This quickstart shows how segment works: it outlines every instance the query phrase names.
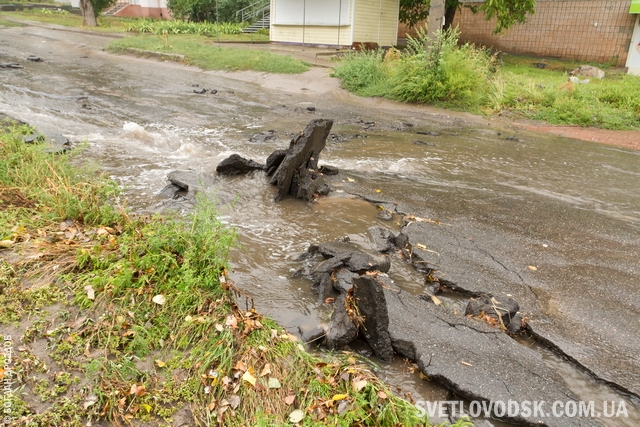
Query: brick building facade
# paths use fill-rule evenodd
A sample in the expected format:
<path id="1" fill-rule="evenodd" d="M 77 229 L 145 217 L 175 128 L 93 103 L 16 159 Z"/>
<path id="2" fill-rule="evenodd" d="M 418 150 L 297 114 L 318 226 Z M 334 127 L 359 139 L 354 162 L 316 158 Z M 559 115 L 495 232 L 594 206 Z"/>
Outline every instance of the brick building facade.
<path id="1" fill-rule="evenodd" d="M 635 25 L 635 15 L 629 14 L 630 0 L 536 0 L 535 14 L 528 16 L 526 24 L 516 25 L 500 34 L 494 35 L 495 20 L 487 21 L 482 11 L 474 15 L 468 7 L 463 7 L 456 13 L 453 26 L 459 26 L 461 33 L 460 41 L 484 45 L 506 52 L 572 59 L 584 61 L 611 62 L 624 67 Z M 399 37 L 416 34 L 400 23 L 399 28 Z M 469 2 L 465 4 L 477 6 L 481 4 Z"/>

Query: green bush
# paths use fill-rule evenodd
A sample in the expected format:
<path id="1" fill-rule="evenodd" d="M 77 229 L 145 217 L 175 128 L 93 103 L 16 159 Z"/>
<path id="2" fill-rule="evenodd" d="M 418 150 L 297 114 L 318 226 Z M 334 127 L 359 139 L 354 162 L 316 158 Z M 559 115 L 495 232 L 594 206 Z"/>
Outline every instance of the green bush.
<path id="1" fill-rule="evenodd" d="M 166 34 L 196 34 L 205 35 L 228 34 L 240 34 L 244 28 L 242 24 L 230 23 L 187 22 L 177 20 L 171 21 L 147 19 L 141 19 L 125 23 L 124 26 L 127 32 L 147 33 L 159 35 Z"/>
<path id="2" fill-rule="evenodd" d="M 419 34 L 418 38 L 409 38 L 408 47 L 398 64 L 393 70 L 391 77 L 391 97 L 403 101 L 429 103 L 452 107 L 479 108 L 486 95 L 486 88 L 492 64 L 492 58 L 486 51 L 469 44 L 457 47 L 459 33 L 455 30 L 450 31 L 439 32 L 433 41 L 427 39 L 424 33 Z"/>
<path id="3" fill-rule="evenodd" d="M 486 89 L 490 72 L 494 64 L 491 55 L 486 51 L 467 44 L 458 48 L 457 44 L 459 33 L 455 30 L 438 33 L 434 40 L 428 40 L 423 31 L 416 39 L 410 38 L 407 49 L 400 55 L 392 54 L 385 56 L 382 50 L 358 52 L 347 54 L 336 68 L 334 75 L 342 80 L 342 87 L 362 96 L 383 96 L 401 101 L 427 103 L 457 108 L 479 109 L 486 97 Z"/>
<path id="4" fill-rule="evenodd" d="M 237 18 L 236 12 L 246 6 L 248 6 L 255 0 L 167 0 L 167 6 L 171 11 L 174 18 L 192 22 L 213 22 L 218 21 L 235 22 Z"/>
<path id="5" fill-rule="evenodd" d="M 342 87 L 352 92 L 362 96 L 384 96 L 388 89 L 388 73 L 384 64 L 384 54 L 382 50 L 374 50 L 370 51 L 353 52 L 345 55 L 340 63 L 336 67 L 333 75 L 341 79 L 341 83 Z"/>

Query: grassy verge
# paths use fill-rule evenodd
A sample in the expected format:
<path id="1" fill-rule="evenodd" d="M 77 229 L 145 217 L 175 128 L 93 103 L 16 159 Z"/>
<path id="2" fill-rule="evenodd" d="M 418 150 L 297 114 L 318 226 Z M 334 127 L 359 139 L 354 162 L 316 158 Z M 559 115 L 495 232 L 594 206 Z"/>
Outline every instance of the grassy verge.
<path id="1" fill-rule="evenodd" d="M 218 25 L 214 23 L 190 23 L 179 21 L 164 21 L 139 18 L 123 18 L 107 16 L 100 16 L 98 20 L 99 27 L 82 27 L 82 17 L 63 10 L 61 11 L 34 8 L 36 9 L 11 12 L 1 12 L 0 16 L 12 17 L 16 18 L 91 30 L 106 32 L 123 32 L 160 34 L 194 34 L 209 35 L 213 40 L 223 42 L 269 42 L 268 32 L 252 33 L 242 33 L 242 25 L 238 24 L 222 23 Z M 13 22 L 13 26 L 18 25 Z"/>
<path id="2" fill-rule="evenodd" d="M 168 53 L 185 55 L 185 62 L 199 67 L 206 70 L 223 70 L 234 71 L 249 70 L 285 74 L 298 74 L 308 70 L 308 65 L 288 55 L 281 55 L 259 50 L 230 48 L 215 46 L 211 39 L 200 35 L 166 35 L 141 35 L 128 37 L 114 41 L 108 45 L 108 50 L 115 53 L 121 53 L 131 48 Z"/>
<path id="3" fill-rule="evenodd" d="M 87 30 L 106 32 L 125 32 L 124 24 L 127 22 L 127 19 L 103 16 L 99 17 L 99 27 L 82 27 L 82 17 L 78 15 L 72 14 L 63 10 L 59 12 L 48 9 L 33 9 L 29 10 L 6 12 L 1 12 L 0 16 L 4 16 L 10 18 L 15 18 L 65 26 L 70 27 L 81 28 Z"/>
<path id="4" fill-rule="evenodd" d="M 4 27 L 5 28 L 20 26 L 22 26 L 22 24 L 11 21 L 0 19 L 0 26 Z"/>
<path id="5" fill-rule="evenodd" d="M 0 378 L 13 392 L 4 396 L 4 415 L 12 417 L 11 426 L 78 426 L 103 422 L 113 425 L 211 425 L 398 426 L 427 425 L 411 404 L 394 396 L 362 363 L 349 354 L 331 354 L 322 359 L 307 353 L 301 343 L 278 325 L 252 310 L 238 308 L 233 295 L 234 289 L 226 275 L 227 256 L 236 238 L 233 230 L 219 223 L 212 204 L 203 199 L 189 218 L 134 218 L 112 205 L 118 190 L 113 183 L 78 167 L 79 158 L 45 154 L 40 146 L 23 144 L 21 136 L 28 128 L 8 125 L 0 134 L 0 318 L 4 340 L 0 360 Z"/>
<path id="6" fill-rule="evenodd" d="M 541 120 L 556 124 L 570 124 L 584 126 L 593 126 L 608 129 L 640 129 L 640 99 L 637 95 L 640 91 L 640 77 L 628 75 L 605 64 L 593 64 L 604 70 L 607 76 L 603 79 L 579 77 L 583 81 L 589 79 L 588 83 L 572 83 L 568 81 L 570 71 L 583 64 L 572 61 L 547 60 L 543 62 L 547 65 L 543 70 L 532 65 L 541 61 L 537 58 L 505 56 L 504 64 L 492 81 L 492 89 L 493 103 L 486 105 L 495 113 L 504 114 Z"/>
<path id="7" fill-rule="evenodd" d="M 550 123 L 597 127 L 607 129 L 640 129 L 640 87 L 640 77 L 627 75 L 606 64 L 594 64 L 606 72 L 605 79 L 580 78 L 580 82 L 569 82 L 570 71 L 585 63 L 504 55 L 502 65 L 496 55 L 470 45 L 457 46 L 457 35 L 452 32 L 442 34 L 432 43 L 423 38 L 409 40 L 409 47 L 402 52 L 392 51 L 385 54 L 380 51 L 356 53 L 345 56 L 335 69 L 335 76 L 341 79 L 343 87 L 362 96 L 381 96 L 401 101 L 425 103 L 453 109 L 489 115 L 503 115 L 514 118 L 528 118 L 546 121 Z M 538 68 L 542 62 L 545 68 Z"/>

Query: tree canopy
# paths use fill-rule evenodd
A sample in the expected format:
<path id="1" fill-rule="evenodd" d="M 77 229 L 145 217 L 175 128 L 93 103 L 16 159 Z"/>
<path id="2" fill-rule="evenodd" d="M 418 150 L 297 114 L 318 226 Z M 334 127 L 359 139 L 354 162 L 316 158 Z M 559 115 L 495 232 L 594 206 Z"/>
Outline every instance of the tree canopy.
<path id="1" fill-rule="evenodd" d="M 194 22 L 236 22 L 236 12 L 252 3 L 252 0 L 167 0 L 167 6 L 171 11 L 174 18 Z"/>
<path id="2" fill-rule="evenodd" d="M 486 0 L 479 6 L 473 6 L 464 4 L 459 0 L 445 0 L 445 29 L 450 26 L 456 11 L 462 7 L 468 7 L 475 13 L 481 11 L 485 13 L 487 20 L 496 17 L 496 27 L 493 32 L 498 33 L 505 29 L 509 28 L 516 23 L 521 23 L 525 22 L 527 15 L 534 14 L 535 0 Z M 429 13 L 430 0 L 400 0 L 400 21 L 412 26 L 426 19 Z"/>

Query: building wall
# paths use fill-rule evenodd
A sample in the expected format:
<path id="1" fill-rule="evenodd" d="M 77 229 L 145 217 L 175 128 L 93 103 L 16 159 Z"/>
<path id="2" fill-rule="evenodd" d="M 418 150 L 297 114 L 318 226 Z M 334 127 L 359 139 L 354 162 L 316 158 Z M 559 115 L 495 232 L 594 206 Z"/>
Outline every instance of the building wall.
<path id="1" fill-rule="evenodd" d="M 305 26 L 304 33 L 304 43 L 319 44 L 349 46 L 354 42 L 374 42 L 381 46 L 394 46 L 397 42 L 397 27 L 399 7 L 399 0 L 350 0 L 350 14 L 352 25 L 334 26 Z M 271 41 L 278 42 L 303 43 L 303 28 L 299 25 L 278 25 L 271 23 L 270 34 Z M 277 5 L 276 0 L 271 0 L 272 15 Z"/>
<path id="2" fill-rule="evenodd" d="M 166 19 L 171 19 L 170 11 L 165 7 L 144 7 L 140 5 L 136 4 L 130 4 L 125 7 L 116 13 L 115 16 L 120 17 L 130 17 L 153 18 L 157 19 L 161 18 Z"/>
<path id="3" fill-rule="evenodd" d="M 483 13 L 474 14 L 466 7 L 456 13 L 453 26 L 459 26 L 461 33 L 460 41 L 484 45 L 506 52 L 565 58 L 579 60 L 604 62 L 611 61 L 621 66 L 625 64 L 634 26 L 635 16 L 629 14 L 629 0 L 537 0 L 535 9 L 536 13 L 528 18 L 525 24 L 515 26 L 499 35 L 491 34 L 496 25 L 494 20 L 486 21 Z M 470 3 L 477 6 L 482 3 Z"/>
<path id="4" fill-rule="evenodd" d="M 398 26 L 399 0 L 355 0 L 353 36 L 353 42 L 374 42 L 381 46 L 393 46 L 397 45 Z"/>
<path id="5" fill-rule="evenodd" d="M 351 33 L 351 25 L 345 25 L 343 26 L 304 26 L 304 42 L 308 44 L 337 45 L 349 46 L 352 44 Z M 270 30 L 270 39 L 275 42 L 296 43 L 303 43 L 303 27 L 295 25 L 276 25 L 272 24 Z"/>

